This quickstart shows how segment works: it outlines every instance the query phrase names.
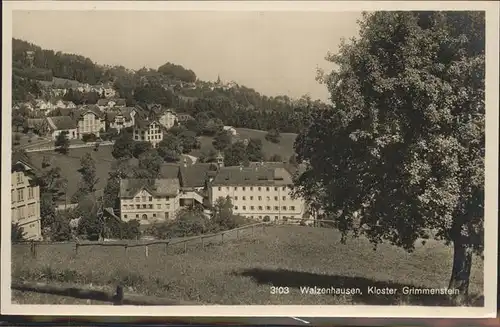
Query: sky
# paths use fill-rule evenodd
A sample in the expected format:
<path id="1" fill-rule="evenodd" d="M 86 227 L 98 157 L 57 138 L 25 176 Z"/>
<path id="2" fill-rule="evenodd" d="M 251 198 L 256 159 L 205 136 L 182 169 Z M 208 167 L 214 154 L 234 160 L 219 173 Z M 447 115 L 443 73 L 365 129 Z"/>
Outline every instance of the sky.
<path id="1" fill-rule="evenodd" d="M 356 36 L 358 32 L 357 20 L 362 16 L 360 12 L 236 12 L 210 11 L 206 12 L 184 11 L 13 11 L 13 37 L 34 43 L 45 49 L 80 54 L 88 57 L 98 64 L 121 65 L 131 69 L 156 68 L 167 62 L 179 64 L 194 71 L 199 79 L 216 81 L 218 74 L 224 82 L 233 81 L 252 88 L 267 96 L 282 95 L 297 97 L 308 94 L 314 99 L 328 100 L 326 87 L 315 80 L 317 67 L 330 71 L 334 67 L 324 59 L 328 52 L 337 52 L 341 39 Z"/>

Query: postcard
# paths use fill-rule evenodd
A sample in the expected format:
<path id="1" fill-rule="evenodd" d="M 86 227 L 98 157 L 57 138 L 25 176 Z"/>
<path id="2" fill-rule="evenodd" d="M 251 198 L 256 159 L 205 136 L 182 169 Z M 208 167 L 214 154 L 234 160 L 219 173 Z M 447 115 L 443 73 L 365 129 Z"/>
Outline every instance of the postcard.
<path id="1" fill-rule="evenodd" d="M 309 324 L 314 317 L 487 318 L 496 315 L 498 175 L 498 104 L 499 2 L 349 2 L 253 1 L 189 2 L 10 1 L 3 4 L 2 217 L 2 314 L 203 317 L 280 317 L 293 324 Z"/>

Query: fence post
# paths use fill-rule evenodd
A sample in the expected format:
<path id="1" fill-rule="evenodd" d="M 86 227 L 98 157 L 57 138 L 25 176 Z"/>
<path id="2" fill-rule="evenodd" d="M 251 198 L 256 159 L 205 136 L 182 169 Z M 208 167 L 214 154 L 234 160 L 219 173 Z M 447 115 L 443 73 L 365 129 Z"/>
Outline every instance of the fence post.
<path id="1" fill-rule="evenodd" d="M 224 233 L 221 233 L 221 241 L 223 244 L 224 240 Z"/>
<path id="2" fill-rule="evenodd" d="M 77 243 L 75 243 L 75 257 L 79 256 L 78 255 L 79 244 Z"/>
<path id="3" fill-rule="evenodd" d="M 36 243 L 33 241 L 30 242 L 30 247 L 31 253 L 33 258 L 36 258 Z"/>
<path id="4" fill-rule="evenodd" d="M 145 256 L 148 257 L 148 245 L 146 245 L 145 248 Z"/>
<path id="5" fill-rule="evenodd" d="M 126 256 L 128 253 L 128 246 L 126 243 L 124 247 L 125 251 Z"/>

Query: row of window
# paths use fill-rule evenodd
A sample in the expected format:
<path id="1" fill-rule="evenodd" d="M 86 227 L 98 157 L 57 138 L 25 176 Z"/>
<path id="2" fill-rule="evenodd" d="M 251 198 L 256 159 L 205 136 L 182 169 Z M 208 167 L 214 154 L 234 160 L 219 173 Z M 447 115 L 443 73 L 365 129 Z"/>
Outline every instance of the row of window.
<path id="1" fill-rule="evenodd" d="M 234 196 L 234 200 L 232 196 L 231 198 L 232 200 L 237 201 L 238 201 L 239 197 L 238 196 Z M 241 199 L 241 200 L 245 201 L 247 198 L 246 196 L 242 196 Z M 282 196 L 282 201 L 286 201 L 287 197 L 286 196 Z M 248 196 L 249 200 L 254 200 L 254 196 Z M 257 198 L 260 202 L 262 200 L 262 196 L 257 196 Z M 269 201 L 271 200 L 271 198 L 270 196 L 266 196 L 266 200 Z M 274 200 L 277 201 L 278 201 L 279 197 L 278 196 L 274 196 Z"/>
<path id="2" fill-rule="evenodd" d="M 24 200 L 24 188 L 22 188 L 17 190 L 17 198 L 16 196 L 16 190 L 12 190 L 11 194 L 12 202 L 12 203 L 19 202 L 23 202 Z M 34 199 L 34 188 L 32 187 L 28 187 L 28 200 L 30 200 Z"/>
<path id="3" fill-rule="evenodd" d="M 24 174 L 21 172 L 16 172 L 16 181 L 18 185 L 23 183 L 23 178 Z"/>
<path id="4" fill-rule="evenodd" d="M 26 218 L 30 218 L 35 216 L 36 212 L 35 213 L 36 209 L 34 204 L 29 204 L 27 207 L 25 206 L 13 209 L 13 216 L 14 220 L 22 220 Z"/>
<path id="5" fill-rule="evenodd" d="M 98 124 L 94 124 L 86 123 L 80 126 L 79 125 L 80 129 L 87 130 L 95 130 L 99 131 L 103 126 L 104 125 Z"/>
<path id="6" fill-rule="evenodd" d="M 124 209 L 135 209 L 133 208 L 140 209 L 154 209 L 154 205 L 152 204 L 142 204 L 142 206 L 139 204 L 135 205 L 135 208 L 134 205 L 125 205 L 124 203 L 123 208 Z M 157 204 L 156 207 L 156 209 L 162 209 L 162 204 Z M 170 204 L 166 204 L 165 207 L 166 209 L 170 209 Z"/>
<path id="7" fill-rule="evenodd" d="M 155 135 L 151 136 L 148 136 L 144 139 L 147 140 L 162 140 L 161 135 Z M 135 140 L 140 140 L 139 135 L 136 135 L 135 138 Z"/>
<path id="8" fill-rule="evenodd" d="M 295 206 L 290 206 L 289 205 L 288 210 L 293 211 L 295 210 Z M 264 208 L 268 211 L 270 211 L 272 207 L 271 206 L 267 206 Z M 249 209 L 250 210 L 252 211 L 255 210 L 255 206 L 250 206 Z M 263 210 L 263 206 L 257 206 L 258 210 L 261 211 Z M 279 206 L 274 206 L 274 211 L 278 211 L 279 210 Z M 287 206 L 281 206 L 282 210 L 286 211 L 287 210 Z M 247 208 L 246 206 L 242 206 L 242 210 L 244 211 L 248 209 Z M 238 210 L 239 207 L 238 206 L 234 206 L 234 210 Z"/>
<path id="9" fill-rule="evenodd" d="M 291 217 L 286 216 L 282 216 L 283 220 L 284 219 L 290 218 L 293 219 L 296 217 L 294 216 L 289 216 Z M 262 220 L 265 216 L 260 215 L 259 214 L 258 219 Z M 246 216 L 252 219 L 257 218 L 257 216 L 254 217 L 253 215 L 251 216 Z M 279 219 L 279 216 L 274 216 L 274 219 L 277 220 Z"/>
<path id="10" fill-rule="evenodd" d="M 243 186 L 242 185 L 241 190 L 246 192 L 247 188 L 251 191 L 255 190 L 253 186 L 247 187 Z M 256 188 L 258 191 L 262 191 L 263 188 L 265 188 L 265 191 L 270 191 L 271 187 L 260 187 L 260 186 Z M 226 186 L 226 190 L 229 191 L 231 191 L 231 187 L 230 186 Z M 238 191 L 238 186 L 234 186 L 234 191 Z M 282 190 L 285 191 L 286 191 L 287 187 L 283 185 Z M 279 189 L 279 187 L 274 187 L 274 191 L 278 191 Z M 222 187 L 218 187 L 218 191 L 222 191 Z"/>
<path id="11" fill-rule="evenodd" d="M 135 217 L 137 219 L 147 220 L 150 217 L 146 214 L 141 214 L 143 215 L 136 214 Z M 169 212 L 165 212 L 164 215 L 165 219 L 168 219 L 170 215 L 169 216 Z M 157 214 L 155 213 L 153 213 L 152 216 L 152 218 L 157 218 Z M 126 214 L 124 214 L 123 217 L 124 219 L 128 219 L 128 215 Z"/>
<path id="12" fill-rule="evenodd" d="M 135 203 L 136 202 L 152 202 L 153 201 L 153 197 L 151 196 L 137 196 L 133 199 Z M 166 197 L 159 197 L 154 199 L 159 200 L 163 199 L 167 200 L 170 198 Z M 142 198 L 142 201 L 141 200 Z"/>

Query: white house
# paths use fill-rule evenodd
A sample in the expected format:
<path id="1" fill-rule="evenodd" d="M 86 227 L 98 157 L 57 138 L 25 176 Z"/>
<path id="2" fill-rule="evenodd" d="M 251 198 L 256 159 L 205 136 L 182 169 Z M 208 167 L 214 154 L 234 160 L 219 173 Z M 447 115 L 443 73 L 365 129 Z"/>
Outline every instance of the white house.
<path id="1" fill-rule="evenodd" d="M 109 122 L 109 127 L 115 129 L 119 132 L 124 128 L 130 127 L 134 126 L 134 122 L 135 122 L 134 118 L 136 113 L 136 109 L 132 107 L 126 107 L 122 108 L 118 108 L 111 110 L 106 113 L 108 122 Z"/>
<path id="2" fill-rule="evenodd" d="M 229 197 L 233 205 L 233 212 L 247 217 L 248 218 L 269 221 L 282 221 L 288 218 L 303 219 L 308 218 L 308 214 L 306 204 L 304 200 L 300 198 L 294 198 L 291 193 L 293 184 L 292 178 L 290 172 L 284 168 L 280 167 L 270 167 L 263 165 L 260 167 L 221 167 L 214 179 L 210 182 L 209 195 L 212 205 L 216 203 L 217 199 Z"/>
<path id="3" fill-rule="evenodd" d="M 158 115 L 158 120 L 160 124 L 168 130 L 174 126 L 177 120 L 177 117 L 174 111 L 170 109 L 166 109 Z"/>
<path id="4" fill-rule="evenodd" d="M 101 131 L 105 131 L 106 128 L 105 123 L 105 116 L 96 105 L 92 105 L 83 107 L 77 111 L 71 113 L 71 117 L 73 118 L 77 125 L 77 138 L 81 139 L 85 134 L 93 134 L 99 137 Z"/>
<path id="5" fill-rule="evenodd" d="M 152 148 L 156 148 L 159 143 L 163 140 L 163 133 L 162 129 L 163 129 L 162 125 L 156 120 L 148 120 L 141 117 L 136 116 L 135 121 L 133 132 L 133 139 L 136 141 L 146 141 L 152 144 Z"/>
<path id="6" fill-rule="evenodd" d="M 76 123 L 71 117 L 67 116 L 56 116 L 54 117 L 46 117 L 47 122 L 49 126 L 49 132 L 53 140 L 56 140 L 59 134 L 63 132 L 67 132 L 67 139 L 78 139 L 77 127 Z"/>
<path id="7" fill-rule="evenodd" d="M 13 153 L 11 164 L 11 219 L 12 223 L 17 223 L 23 230 L 25 238 L 31 240 L 38 240 L 42 238 L 41 229 L 40 202 L 40 191 L 39 187 L 35 182 L 36 178 L 35 169 L 31 164 L 27 156 L 19 153 Z"/>
<path id="8" fill-rule="evenodd" d="M 157 222 L 166 221 L 174 219 L 176 213 L 179 208 L 179 193 L 180 187 L 178 178 L 162 178 L 160 179 L 155 179 L 152 184 L 149 180 L 141 179 L 122 179 L 120 182 L 120 195 L 121 219 L 124 221 L 137 220 L 142 224 L 148 224 Z"/>
<path id="9" fill-rule="evenodd" d="M 235 136 L 238 134 L 235 128 L 231 126 L 223 126 L 223 130 L 226 131 L 232 135 Z"/>

